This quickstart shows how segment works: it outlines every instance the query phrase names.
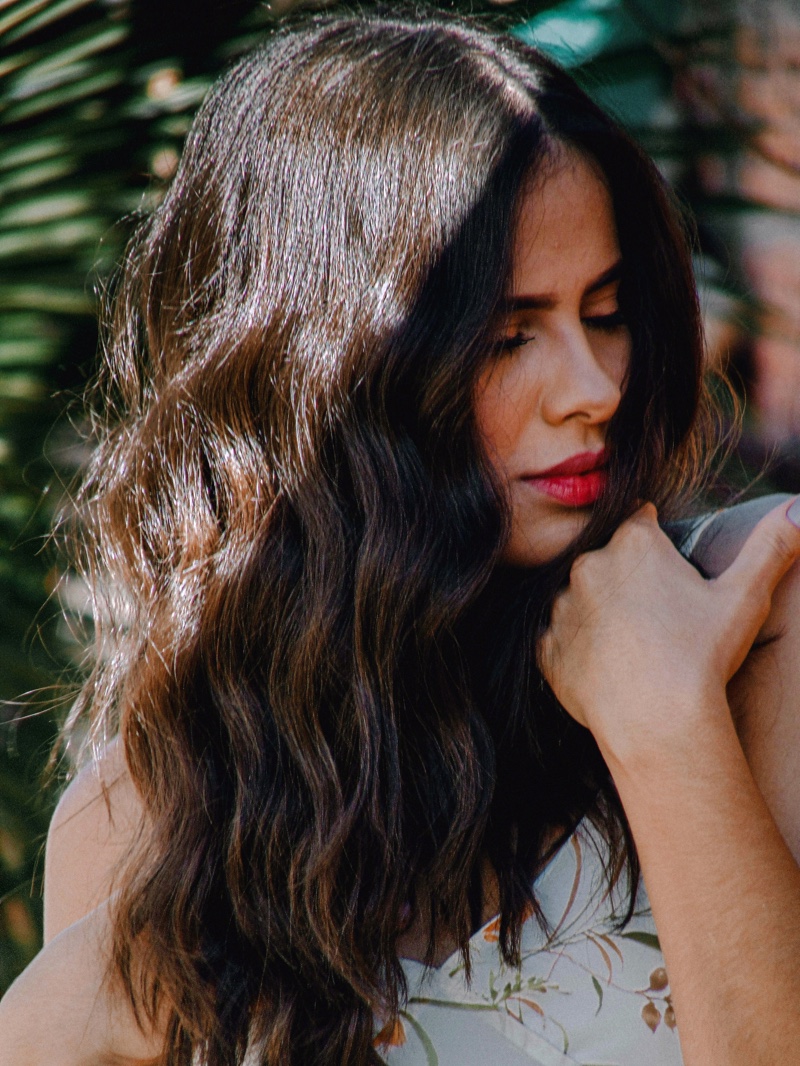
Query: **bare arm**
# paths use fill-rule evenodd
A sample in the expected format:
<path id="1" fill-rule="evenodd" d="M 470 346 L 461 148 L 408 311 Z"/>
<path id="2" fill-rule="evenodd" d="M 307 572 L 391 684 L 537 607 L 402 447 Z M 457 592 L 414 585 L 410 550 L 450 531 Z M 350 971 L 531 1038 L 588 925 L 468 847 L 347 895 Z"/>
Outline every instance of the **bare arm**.
<path id="1" fill-rule="evenodd" d="M 114 743 L 106 751 L 98 764 L 86 768 L 70 785 L 59 803 L 49 830 L 45 864 L 45 946 L 0 1002 L 0 1066 L 137 1066 L 143 1066 L 156 1058 L 163 1039 L 157 1034 L 141 1032 L 122 989 L 110 968 L 112 893 L 130 844 L 144 827 L 142 805 L 128 773 L 120 745 Z"/>
<path id="2" fill-rule="evenodd" d="M 770 614 L 745 662 L 728 685 L 727 694 L 739 738 L 755 781 L 795 859 L 800 863 L 800 564 L 795 563 L 779 583 L 773 595 Z M 693 556 L 713 578 L 729 567 L 758 520 L 780 502 L 789 500 L 789 496 L 769 496 L 724 511 L 708 526 L 696 545 Z"/>
<path id="3" fill-rule="evenodd" d="M 164 1037 L 140 1030 L 127 999 L 110 969 L 111 917 L 110 901 L 106 901 L 56 936 L 37 956 L 0 1001 L 0 1066 L 147 1066 L 156 1061 Z"/>
<path id="4" fill-rule="evenodd" d="M 111 895 L 122 864 L 131 845 L 143 826 L 143 811 L 141 801 L 129 775 L 121 744 L 115 740 L 107 748 L 98 763 L 86 767 L 69 785 L 56 808 L 48 833 L 45 861 L 44 905 L 44 939 L 46 944 L 65 928 L 86 915 Z"/>
<path id="5" fill-rule="evenodd" d="M 683 1054 L 687 1066 L 766 1066 L 793 1061 L 800 1043 L 800 1020 L 794 996 L 800 969 L 800 871 L 747 763 L 727 702 L 726 686 L 730 680 L 752 694 L 753 661 L 745 663 L 748 650 L 760 632 L 767 635 L 777 615 L 791 616 L 797 583 L 792 573 L 777 596 L 770 622 L 770 594 L 800 553 L 800 531 L 785 518 L 785 505 L 766 517 L 722 576 L 706 582 L 675 551 L 657 527 L 653 508 L 646 508 L 620 529 L 606 549 L 581 558 L 574 568 L 569 588 L 555 604 L 552 626 L 542 645 L 542 663 L 564 706 L 594 733 L 613 775 L 635 837 L 670 977 Z M 743 710 L 742 729 L 760 731 L 756 715 Z M 787 702 L 787 719 L 797 714 L 797 703 Z"/>

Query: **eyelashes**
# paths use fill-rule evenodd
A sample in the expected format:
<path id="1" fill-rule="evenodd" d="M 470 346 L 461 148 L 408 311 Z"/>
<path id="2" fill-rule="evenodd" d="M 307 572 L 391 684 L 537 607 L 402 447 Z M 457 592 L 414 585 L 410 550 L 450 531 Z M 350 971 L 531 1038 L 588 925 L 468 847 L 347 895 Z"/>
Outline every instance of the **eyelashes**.
<path id="1" fill-rule="evenodd" d="M 497 346 L 498 353 L 507 353 L 515 350 L 536 339 L 534 334 L 524 334 L 520 332 L 510 337 L 504 338 Z"/>
<path id="2" fill-rule="evenodd" d="M 622 311 L 618 309 L 608 314 L 589 316 L 581 319 L 587 328 L 603 332 L 612 332 L 626 325 L 626 319 Z M 497 346 L 497 352 L 506 353 L 512 352 L 535 340 L 537 334 L 520 331 L 511 336 L 503 338 Z"/>
<path id="3" fill-rule="evenodd" d="M 609 332 L 626 325 L 626 319 L 622 311 L 618 309 L 615 311 L 606 315 L 596 316 L 591 316 L 583 319 L 584 323 L 590 328 Z"/>

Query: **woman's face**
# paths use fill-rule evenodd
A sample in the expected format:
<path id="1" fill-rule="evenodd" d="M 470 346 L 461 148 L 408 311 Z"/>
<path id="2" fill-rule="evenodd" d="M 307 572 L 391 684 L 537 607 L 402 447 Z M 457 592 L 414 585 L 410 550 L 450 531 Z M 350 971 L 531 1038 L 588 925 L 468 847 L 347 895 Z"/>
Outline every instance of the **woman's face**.
<path id="1" fill-rule="evenodd" d="M 514 247 L 511 291 L 508 296 L 500 350 L 479 376 L 476 392 L 476 421 L 489 457 L 508 486 L 512 514 L 511 533 L 502 558 L 513 565 L 530 566 L 547 562 L 565 549 L 584 527 L 593 504 L 605 489 L 606 429 L 619 404 L 631 353 L 630 335 L 620 313 L 618 298 L 621 256 L 609 191 L 594 167 L 574 151 L 564 151 L 548 178 L 534 184 L 523 201 Z"/>

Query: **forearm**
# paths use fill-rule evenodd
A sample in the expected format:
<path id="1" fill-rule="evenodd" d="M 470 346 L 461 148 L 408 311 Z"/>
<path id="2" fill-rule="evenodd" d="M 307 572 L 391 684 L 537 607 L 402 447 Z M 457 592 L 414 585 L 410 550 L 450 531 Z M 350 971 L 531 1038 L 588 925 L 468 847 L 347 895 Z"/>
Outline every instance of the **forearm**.
<path id="1" fill-rule="evenodd" d="M 674 1004 L 686 1066 L 764 1066 L 793 1061 L 800 1046 L 800 1015 L 796 1002 L 800 965 L 800 872 L 752 778 L 726 706 L 702 708 L 698 730 L 684 745 L 665 743 L 637 755 L 627 752 L 623 761 L 607 750 L 606 755 L 635 838 L 671 982 Z"/>

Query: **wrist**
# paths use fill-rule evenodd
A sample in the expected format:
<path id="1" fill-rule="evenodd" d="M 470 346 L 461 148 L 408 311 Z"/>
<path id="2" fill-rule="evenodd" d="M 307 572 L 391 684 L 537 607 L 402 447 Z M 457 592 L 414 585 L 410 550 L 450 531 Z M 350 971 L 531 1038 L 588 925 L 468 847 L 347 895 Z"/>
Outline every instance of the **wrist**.
<path id="1" fill-rule="evenodd" d="M 601 752 L 619 788 L 623 781 L 653 781 L 672 777 L 683 778 L 711 772 L 725 751 L 733 752 L 735 758 L 741 758 L 741 749 L 736 733 L 724 689 L 710 691 L 699 686 L 687 687 L 682 691 L 671 690 L 665 698 L 649 702 L 646 713 L 642 715 L 641 706 L 629 715 L 620 713 L 602 718 L 602 724 L 593 732 Z"/>

